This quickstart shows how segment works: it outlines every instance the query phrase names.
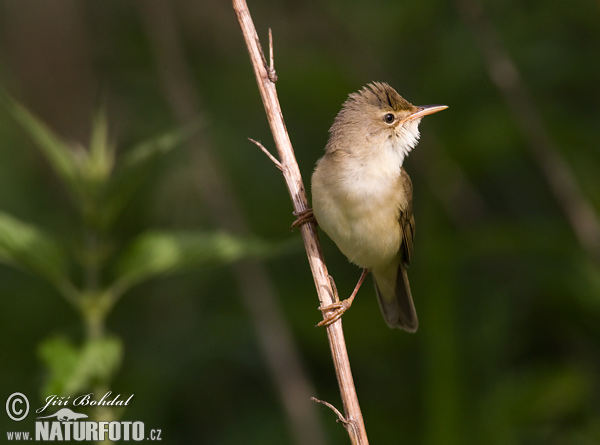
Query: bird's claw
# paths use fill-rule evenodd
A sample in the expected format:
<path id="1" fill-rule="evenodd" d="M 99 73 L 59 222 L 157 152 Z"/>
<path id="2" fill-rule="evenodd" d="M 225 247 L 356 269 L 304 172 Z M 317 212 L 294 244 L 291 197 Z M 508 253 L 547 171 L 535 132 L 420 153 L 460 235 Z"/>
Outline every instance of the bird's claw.
<path id="1" fill-rule="evenodd" d="M 300 211 L 294 211 L 293 213 L 296 217 L 290 228 L 292 230 L 297 227 L 298 227 L 307 223 L 316 222 L 316 220 L 312 209 L 311 208 Z"/>
<path id="2" fill-rule="evenodd" d="M 324 306 L 318 307 L 321 312 L 333 311 L 333 312 L 317 324 L 317 327 L 321 327 L 328 326 L 338 320 L 351 306 L 354 298 L 350 296 L 350 298 L 340 301 Z"/>

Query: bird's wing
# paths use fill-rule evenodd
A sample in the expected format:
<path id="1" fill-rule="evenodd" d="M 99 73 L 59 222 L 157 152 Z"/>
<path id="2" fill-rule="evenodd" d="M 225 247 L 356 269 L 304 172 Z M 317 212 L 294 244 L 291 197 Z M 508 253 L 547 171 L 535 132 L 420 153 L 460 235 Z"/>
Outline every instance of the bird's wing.
<path id="1" fill-rule="evenodd" d="M 402 189 L 406 195 L 407 199 L 407 204 L 406 208 L 400 208 L 399 221 L 402 231 L 402 243 L 400 247 L 404 264 L 409 265 L 412 256 L 413 244 L 415 229 L 415 223 L 412 205 L 413 186 L 409 176 L 406 172 L 404 168 L 402 168 L 400 182 L 401 180 Z"/>

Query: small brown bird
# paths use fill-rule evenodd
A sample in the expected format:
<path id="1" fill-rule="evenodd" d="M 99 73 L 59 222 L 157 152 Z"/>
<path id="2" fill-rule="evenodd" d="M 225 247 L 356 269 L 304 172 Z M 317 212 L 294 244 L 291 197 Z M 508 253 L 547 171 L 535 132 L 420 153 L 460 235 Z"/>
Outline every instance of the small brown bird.
<path id="1" fill-rule="evenodd" d="M 349 96 L 333 123 L 324 156 L 318 161 L 312 177 L 313 213 L 319 225 L 336 244 L 349 261 L 363 268 L 363 274 L 350 298 L 325 310 L 335 309 L 334 313 L 322 322 L 326 324 L 336 319 L 350 306 L 368 271 L 373 273 L 377 297 L 386 322 L 390 327 L 415 332 L 419 325 L 411 293 L 406 269 L 411 260 L 415 225 L 412 207 L 412 182 L 402 166 L 405 158 L 418 142 L 419 134 L 418 126 L 422 117 L 446 109 L 446 105 L 413 106 L 386 83 L 374 82 Z"/>

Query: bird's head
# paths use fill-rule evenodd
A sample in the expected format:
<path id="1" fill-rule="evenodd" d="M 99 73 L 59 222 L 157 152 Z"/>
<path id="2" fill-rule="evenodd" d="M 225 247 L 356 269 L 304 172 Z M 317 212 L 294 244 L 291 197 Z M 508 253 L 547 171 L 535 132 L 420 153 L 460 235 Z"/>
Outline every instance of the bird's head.
<path id="1" fill-rule="evenodd" d="M 449 108 L 444 105 L 437 105 L 415 106 L 402 97 L 388 83 L 372 82 L 359 91 L 350 95 L 335 119 L 330 131 L 330 139 L 327 150 L 345 149 L 357 150 L 358 155 L 369 155 L 363 150 L 391 149 L 398 152 L 401 160 L 416 146 L 419 138 L 419 132 L 418 127 L 422 117 Z"/>

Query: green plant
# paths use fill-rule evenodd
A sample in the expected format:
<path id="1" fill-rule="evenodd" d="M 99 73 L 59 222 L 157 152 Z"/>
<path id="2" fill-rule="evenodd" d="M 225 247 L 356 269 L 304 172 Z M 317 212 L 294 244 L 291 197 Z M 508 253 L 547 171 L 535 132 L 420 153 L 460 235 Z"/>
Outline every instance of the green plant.
<path id="1" fill-rule="evenodd" d="M 150 140 L 128 150 L 117 160 L 115 148 L 109 141 L 105 115 L 99 112 L 94 123 L 88 149 L 71 146 L 10 97 L 4 95 L 3 100 L 10 112 L 32 138 L 64 186 L 80 216 L 78 226 L 71 232 L 82 234 L 78 243 L 65 242 L 49 231 L 0 211 L 0 262 L 25 270 L 46 280 L 80 314 L 86 334 L 82 345 L 76 346 L 71 339 L 63 336 L 44 339 L 38 352 L 50 374 L 42 393 L 46 395 L 57 394 L 68 396 L 92 388 L 97 395 L 106 392 L 114 375 L 120 366 L 123 352 L 122 342 L 119 338 L 106 332 L 106 319 L 120 298 L 133 286 L 159 276 L 197 267 L 230 263 L 247 256 L 263 255 L 275 251 L 272 245 L 256 239 L 244 239 L 222 232 L 187 231 L 183 232 L 148 230 L 117 246 L 113 234 L 115 222 L 146 177 L 152 165 L 186 138 L 193 128 L 173 132 Z M 103 410 L 102 420 L 115 416 Z"/>

